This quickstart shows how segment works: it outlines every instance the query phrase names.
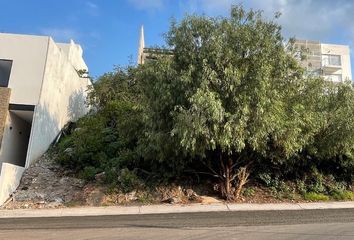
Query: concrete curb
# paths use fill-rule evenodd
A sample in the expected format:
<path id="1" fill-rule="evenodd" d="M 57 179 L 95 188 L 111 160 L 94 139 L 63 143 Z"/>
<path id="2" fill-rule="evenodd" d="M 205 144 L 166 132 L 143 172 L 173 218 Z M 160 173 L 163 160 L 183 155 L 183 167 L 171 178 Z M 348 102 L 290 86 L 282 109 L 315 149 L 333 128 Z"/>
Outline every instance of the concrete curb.
<path id="1" fill-rule="evenodd" d="M 244 203 L 238 204 L 225 204 L 221 203 L 213 204 L 209 204 L 169 205 L 166 204 L 162 205 L 129 206 L 90 207 L 67 208 L 51 209 L 26 209 L 4 210 L 0 210 L 0 218 L 22 218 L 45 217 L 59 217 L 82 216 L 118 215 L 150 214 L 182 213 L 205 212 L 210 212 L 257 211 L 295 210 L 305 210 L 328 209 L 343 209 L 354 208 L 354 201 L 350 202 L 335 202 L 313 203 L 290 203 L 268 204 L 248 204 Z"/>

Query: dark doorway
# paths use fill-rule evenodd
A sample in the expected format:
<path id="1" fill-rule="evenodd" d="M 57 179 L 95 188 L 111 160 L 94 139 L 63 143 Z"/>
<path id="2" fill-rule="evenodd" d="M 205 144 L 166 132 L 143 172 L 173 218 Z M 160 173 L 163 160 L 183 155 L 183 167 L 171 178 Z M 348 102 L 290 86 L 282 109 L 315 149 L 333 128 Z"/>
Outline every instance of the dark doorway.
<path id="1" fill-rule="evenodd" d="M 10 77 L 12 65 L 12 60 L 4 60 L 0 59 L 0 87 L 8 87 L 8 85 Z"/>

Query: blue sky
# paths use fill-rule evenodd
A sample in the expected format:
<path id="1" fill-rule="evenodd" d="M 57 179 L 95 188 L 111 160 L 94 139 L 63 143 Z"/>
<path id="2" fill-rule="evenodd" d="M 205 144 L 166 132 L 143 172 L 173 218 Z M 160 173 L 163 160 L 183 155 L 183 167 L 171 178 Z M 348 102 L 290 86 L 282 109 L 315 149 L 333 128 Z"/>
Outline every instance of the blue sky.
<path id="1" fill-rule="evenodd" d="M 136 58 L 139 36 L 139 28 L 143 23 L 145 30 L 145 42 L 147 46 L 164 44 L 162 34 L 168 30 L 171 17 L 178 19 L 189 13 L 207 14 L 213 16 L 228 14 L 231 4 L 237 4 L 242 3 L 246 8 L 263 9 L 265 17 L 271 17 L 275 11 L 283 12 L 279 22 L 283 27 L 283 33 L 286 37 L 293 36 L 300 38 L 318 40 L 328 43 L 346 44 L 354 48 L 354 0 L 247 0 L 243 1 L 233 0 L 62 0 L 58 1 L 52 0 L 0 0 L 1 11 L 0 32 L 43 35 L 49 35 L 59 42 L 67 42 L 72 39 L 84 47 L 84 57 L 89 67 L 91 75 L 95 77 L 113 69 L 115 65 L 125 65 L 131 61 L 135 62 Z M 354 60 L 352 53 L 352 67 Z"/>

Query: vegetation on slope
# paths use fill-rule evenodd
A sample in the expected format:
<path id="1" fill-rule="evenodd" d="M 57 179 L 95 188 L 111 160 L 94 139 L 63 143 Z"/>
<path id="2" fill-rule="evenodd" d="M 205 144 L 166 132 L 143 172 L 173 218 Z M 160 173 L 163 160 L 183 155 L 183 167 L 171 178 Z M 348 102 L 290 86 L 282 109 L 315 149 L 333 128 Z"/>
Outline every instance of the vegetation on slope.
<path id="1" fill-rule="evenodd" d="M 166 36 L 167 49 L 173 49 L 174 55 L 164 55 L 143 65 L 117 69 L 100 77 L 95 83 L 89 97 L 89 102 L 93 107 L 93 111 L 78 122 L 76 128 L 57 145 L 58 162 L 74 170 L 83 177 L 91 181 L 97 173 L 105 172 L 104 181 L 114 189 L 129 191 L 143 186 L 186 180 L 203 183 L 212 181 L 223 198 L 233 200 L 244 194 L 252 195 L 252 188 L 242 188 L 250 182 L 268 187 L 276 192 L 297 192 L 308 198 L 324 198 L 321 194 L 344 199 L 352 199 L 352 194 L 348 190 L 353 183 L 354 163 L 354 90 L 351 82 L 333 84 L 318 77 L 306 74 L 295 58 L 296 50 L 291 40 L 285 44 L 277 20 L 265 20 L 259 11 L 246 11 L 240 6 L 234 6 L 229 17 L 212 18 L 204 16 L 187 16 L 180 22 L 173 22 Z"/>

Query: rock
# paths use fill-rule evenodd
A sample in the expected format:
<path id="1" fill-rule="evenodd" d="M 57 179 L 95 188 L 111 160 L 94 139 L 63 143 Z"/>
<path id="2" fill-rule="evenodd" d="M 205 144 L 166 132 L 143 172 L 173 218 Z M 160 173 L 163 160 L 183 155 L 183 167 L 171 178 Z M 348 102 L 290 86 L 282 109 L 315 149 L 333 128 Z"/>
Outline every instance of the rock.
<path id="1" fill-rule="evenodd" d="M 23 202 L 31 200 L 36 198 L 36 194 L 33 192 L 21 191 L 16 192 L 13 196 L 13 201 L 16 202 Z"/>
<path id="2" fill-rule="evenodd" d="M 188 200 L 191 201 L 195 201 L 199 202 L 201 201 L 201 197 L 191 189 L 186 189 L 185 192 L 185 194 Z"/>
<path id="3" fill-rule="evenodd" d="M 46 154 L 30 166 L 24 173 L 17 191 L 13 195 L 12 201 L 6 206 L 9 208 L 27 208 L 27 206 L 38 208 L 46 208 L 50 203 L 51 207 L 57 207 L 61 206 L 66 202 L 82 200 L 82 189 L 86 182 L 75 177 L 65 176 L 64 170 L 50 158 Z"/>
<path id="4" fill-rule="evenodd" d="M 59 180 L 59 184 L 63 185 L 67 184 L 68 181 L 69 183 L 69 177 L 63 177 Z"/>
<path id="5" fill-rule="evenodd" d="M 52 202 L 59 203 L 63 203 L 64 201 L 62 198 L 58 197 L 54 198 L 54 201 Z"/>
<path id="6" fill-rule="evenodd" d="M 186 188 L 185 193 L 188 198 L 191 197 L 191 196 L 197 194 L 191 189 L 187 189 Z"/>
<path id="7" fill-rule="evenodd" d="M 50 208 L 56 208 L 61 207 L 64 205 L 62 203 L 56 202 L 51 202 L 47 204 L 47 207 Z"/>
<path id="8" fill-rule="evenodd" d="M 64 201 L 65 203 L 72 202 L 75 198 L 75 196 L 70 194 L 69 194 L 64 197 Z"/>
<path id="9" fill-rule="evenodd" d="M 59 169 L 55 166 L 51 166 L 53 167 L 49 167 L 48 169 L 53 172 L 57 172 L 58 170 Z"/>
<path id="10" fill-rule="evenodd" d="M 127 201 L 136 201 L 138 199 L 136 191 L 132 191 L 132 192 L 125 194 L 126 200 Z"/>
<path id="11" fill-rule="evenodd" d="M 98 182 L 103 182 L 105 178 L 105 172 L 102 172 L 95 175 L 95 180 Z"/>
<path id="12" fill-rule="evenodd" d="M 72 148 L 66 148 L 64 151 L 64 153 L 68 155 L 68 156 L 72 156 L 72 155 L 74 151 L 74 149 Z"/>
<path id="13" fill-rule="evenodd" d="M 163 203 L 176 204 L 181 202 L 181 198 L 175 197 L 169 197 L 171 198 L 163 199 L 161 202 Z"/>

